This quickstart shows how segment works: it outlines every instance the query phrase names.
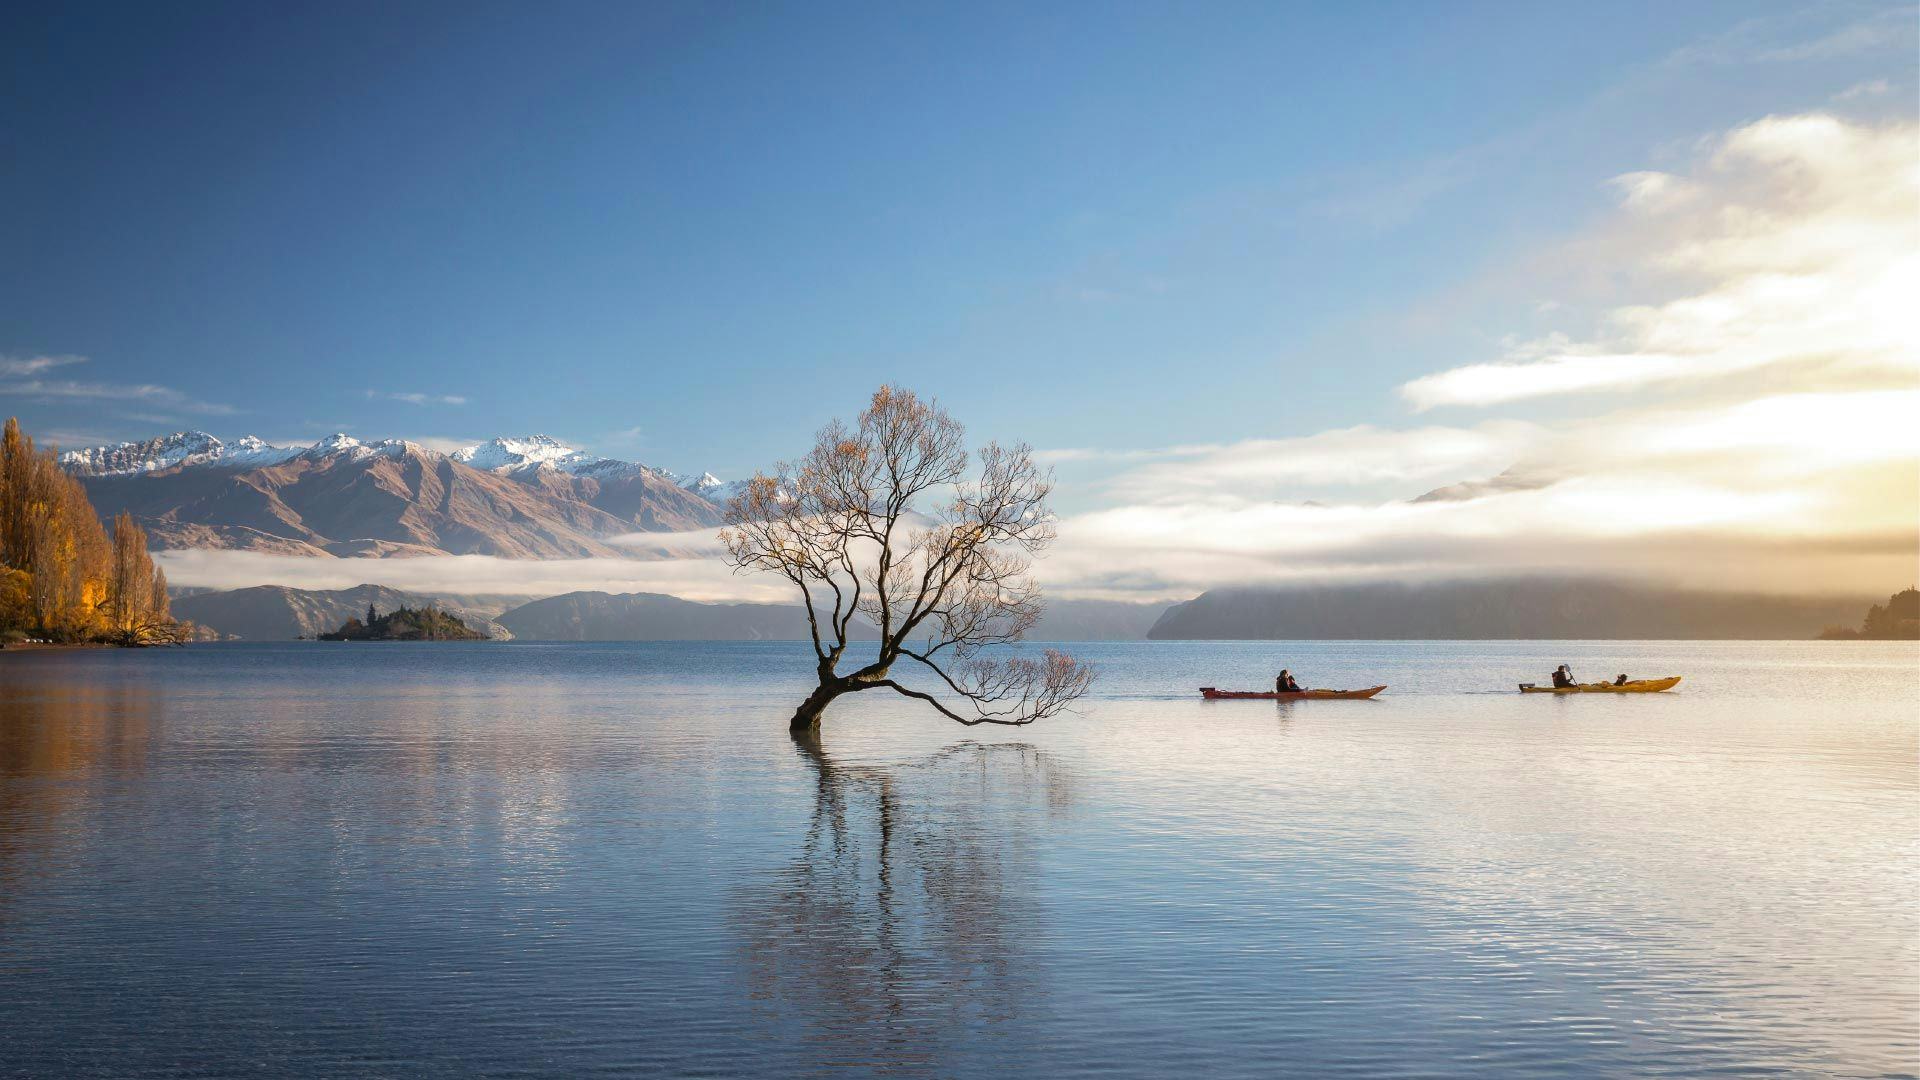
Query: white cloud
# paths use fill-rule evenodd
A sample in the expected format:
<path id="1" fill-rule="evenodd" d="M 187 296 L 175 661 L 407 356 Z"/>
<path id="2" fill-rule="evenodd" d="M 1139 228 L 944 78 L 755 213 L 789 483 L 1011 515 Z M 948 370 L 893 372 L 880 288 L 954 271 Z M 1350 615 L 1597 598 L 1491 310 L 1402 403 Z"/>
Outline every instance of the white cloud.
<path id="1" fill-rule="evenodd" d="M 22 381 L 0 382 L 0 393 L 44 400 L 119 401 L 144 403 L 182 412 L 204 415 L 232 415 L 237 411 L 228 405 L 195 400 L 172 388 L 153 384 L 123 384 L 66 380 L 27 379 Z"/>
<path id="2" fill-rule="evenodd" d="M 1833 96 L 1831 100 L 1835 102 L 1844 102 L 1885 95 L 1891 88 L 1887 79 L 1875 79 L 1856 84 Z"/>
<path id="3" fill-rule="evenodd" d="M 1041 449 L 1034 452 L 1034 460 L 1047 464 L 1063 464 L 1106 461 L 1131 461 L 1177 457 L 1188 457 L 1216 452 L 1224 448 L 1221 444 L 1201 444 L 1195 445 L 1137 449 L 1124 449 L 1080 447 Z"/>
<path id="4" fill-rule="evenodd" d="M 237 411 L 228 405 L 197 400 L 173 388 L 149 383 L 128 384 L 38 377 L 46 372 L 87 362 L 87 358 L 73 355 L 40 355 L 31 357 L 0 356 L 0 394 L 48 401 L 132 402 L 181 413 L 205 415 L 232 415 Z"/>
<path id="5" fill-rule="evenodd" d="M 1412 380 L 1400 392 L 1417 409 L 1451 406 L 1481 407 L 1553 395 L 1630 390 L 1780 367 L 1829 374 L 1836 370 L 1872 371 L 1902 385 L 1920 371 L 1920 318 L 1911 297 L 1920 294 L 1919 135 L 1911 124 L 1867 127 L 1818 113 L 1762 119 L 1718 139 L 1690 177 L 1633 172 L 1616 179 L 1630 211 L 1654 214 L 1685 202 L 1687 214 L 1668 214 L 1624 271 L 1651 285 L 1672 281 L 1678 294 L 1665 301 L 1618 306 L 1606 314 L 1604 333 L 1585 341 L 1561 336 L 1510 352 L 1501 360 L 1472 364 Z"/>
<path id="6" fill-rule="evenodd" d="M 1608 183 L 1621 192 L 1623 204 L 1632 209 L 1652 213 L 1661 213 L 1685 204 L 1695 193 L 1694 185 L 1684 178 L 1658 171 L 1636 171 L 1614 177 Z"/>
<path id="7" fill-rule="evenodd" d="M 1865 126 L 1821 114 L 1765 118 L 1705 143 L 1699 160 L 1680 173 L 1628 173 L 1614 180 L 1624 206 L 1599 241 L 1570 246 L 1604 275 L 1632 281 L 1637 297 L 1603 312 L 1598 333 L 1507 340 L 1501 358 L 1411 380 L 1400 392 L 1417 409 L 1569 398 L 1552 422 L 1491 421 L 1474 427 L 1352 428 L 1129 461 L 1109 485 L 1122 505 L 1067 517 L 1042 574 L 1056 595 L 1182 598 L 1215 585 L 1531 573 L 1629 575 L 1695 586 L 1879 593 L 1907 582 L 1920 553 L 1920 337 L 1913 298 L 1920 295 L 1920 140 L 1913 125 Z M 1599 415 L 1571 412 L 1581 393 L 1636 390 L 1626 407 Z M 1446 492 L 1437 499 L 1367 497 L 1357 489 L 1420 480 Z M 1303 504 L 1298 489 L 1318 486 L 1337 492 Z"/>
<path id="8" fill-rule="evenodd" d="M 1832 13 L 1846 9 L 1822 4 L 1781 14 L 1758 17 L 1673 52 L 1664 60 L 1667 67 L 1702 65 L 1732 65 L 1830 60 L 1880 50 L 1893 52 L 1910 46 L 1914 38 L 1914 22 L 1908 7 L 1892 4 L 1863 18 L 1835 25 L 1829 20 Z"/>
<path id="9" fill-rule="evenodd" d="M 596 441 L 601 448 L 640 448 L 643 444 L 644 426 L 635 426 L 612 432 Z"/>
<path id="10" fill-rule="evenodd" d="M 416 405 L 464 405 L 469 400 L 463 395 L 439 395 L 414 392 L 386 392 L 368 389 L 365 393 L 368 400 L 391 400 Z"/>
<path id="11" fill-rule="evenodd" d="M 1920 432 L 1904 418 L 1920 414 L 1920 389 L 1774 395 L 1727 408 L 1637 410 L 1565 425 L 1540 439 L 1522 466 L 1535 482 L 1478 486 L 1464 497 L 1445 500 L 1301 504 L 1219 494 L 1133 503 L 1067 518 L 1042 574 L 1056 595 L 1181 598 L 1218 585 L 1342 579 L 1404 579 L 1529 573 L 1645 576 L 1693 585 L 1817 592 L 1835 589 L 1882 590 L 1887 580 L 1906 579 L 1920 550 L 1913 529 L 1920 507 Z"/>
<path id="12" fill-rule="evenodd" d="M 0 355 L 0 376 L 28 376 L 37 375 L 54 368 L 85 362 L 84 358 L 70 355 L 52 356 L 15 357 Z"/>
<path id="13" fill-rule="evenodd" d="M 1658 380 L 1680 377 L 1698 370 L 1679 357 L 1660 355 L 1606 354 L 1556 356 L 1542 361 L 1472 365 L 1418 378 L 1401 387 L 1402 394 L 1418 411 L 1444 405 L 1487 406 L 1554 394 L 1628 388 Z"/>
<path id="14" fill-rule="evenodd" d="M 1761 50 L 1754 58 L 1764 61 L 1796 61 L 1833 59 L 1895 46 L 1912 39 L 1912 9 L 1905 5 L 1893 5 L 1871 17 L 1839 27 L 1813 40 Z"/>
<path id="15" fill-rule="evenodd" d="M 339 589 L 366 583 L 425 593 L 452 594 L 496 594 L 540 597 L 581 590 L 664 593 L 699 601 L 789 601 L 793 599 L 774 579 L 734 575 L 729 567 L 713 559 L 642 560 L 609 558 L 541 561 L 470 555 L 394 559 L 316 558 L 231 550 L 175 550 L 154 553 L 174 585 L 228 589 L 270 584 L 316 589 Z"/>
<path id="16" fill-rule="evenodd" d="M 1536 427 L 1521 421 L 1492 421 L 1473 428 L 1431 427 L 1394 432 L 1365 425 L 1294 438 L 1248 440 L 1226 446 L 1181 448 L 1167 452 L 1184 460 L 1155 462 L 1125 473 L 1109 486 L 1116 495 L 1142 501 L 1176 500 L 1223 492 L 1238 497 L 1267 497 L 1278 490 L 1301 487 L 1341 487 L 1428 481 L 1502 469 L 1540 439 Z"/>
<path id="17" fill-rule="evenodd" d="M 435 436 L 412 436 L 404 440 L 443 454 L 467 448 L 484 440 L 478 439 Z"/>

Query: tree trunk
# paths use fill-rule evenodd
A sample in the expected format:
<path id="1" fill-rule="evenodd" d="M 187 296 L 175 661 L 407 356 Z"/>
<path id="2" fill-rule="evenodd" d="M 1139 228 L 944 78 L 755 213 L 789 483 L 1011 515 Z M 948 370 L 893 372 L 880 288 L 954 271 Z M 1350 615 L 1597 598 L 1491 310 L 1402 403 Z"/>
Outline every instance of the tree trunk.
<path id="1" fill-rule="evenodd" d="M 829 703 L 846 691 L 842 686 L 832 683 L 822 682 L 797 709 L 790 722 L 790 731 L 798 732 L 817 731 L 821 717 Z"/>

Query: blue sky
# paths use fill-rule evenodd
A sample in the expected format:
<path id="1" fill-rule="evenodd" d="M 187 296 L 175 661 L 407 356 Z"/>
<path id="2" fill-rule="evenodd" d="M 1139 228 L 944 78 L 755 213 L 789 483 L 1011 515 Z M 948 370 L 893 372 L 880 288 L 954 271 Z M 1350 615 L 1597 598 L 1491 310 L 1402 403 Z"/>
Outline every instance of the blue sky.
<path id="1" fill-rule="evenodd" d="M 1513 337 L 1588 330 L 1579 287 L 1544 296 L 1528 268 L 1539 251 L 1602 222 L 1618 201 L 1607 179 L 1632 170 L 1678 168 L 1701 140 L 1769 115 L 1844 106 L 1863 122 L 1912 117 L 1916 49 L 1912 6 L 1701 4 L 638 5 L 16 6 L 0 49 L 0 358 L 0 407 L 68 445 L 190 428 L 305 442 L 333 430 L 444 441 L 543 431 L 618 456 L 735 477 L 802 448 L 811 431 L 888 379 L 939 397 L 979 435 L 1108 452 L 1423 423 L 1396 388 L 1424 374 L 1498 359 Z M 1596 291 L 1632 291 L 1632 266 L 1590 268 Z M 1524 412 L 1551 419 L 1578 407 L 1542 400 Z"/>

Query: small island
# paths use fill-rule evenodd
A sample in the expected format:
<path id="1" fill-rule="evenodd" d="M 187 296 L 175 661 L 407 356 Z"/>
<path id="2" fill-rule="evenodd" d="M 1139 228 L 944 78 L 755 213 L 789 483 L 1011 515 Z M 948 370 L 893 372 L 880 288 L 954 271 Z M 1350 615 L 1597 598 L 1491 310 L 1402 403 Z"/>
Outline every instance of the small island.
<path id="1" fill-rule="evenodd" d="M 455 617 L 432 606 L 416 609 L 403 606 L 381 616 L 370 604 L 365 619 L 350 617 L 337 631 L 319 635 L 321 641 L 425 641 L 488 640 L 488 635 L 475 631 Z"/>

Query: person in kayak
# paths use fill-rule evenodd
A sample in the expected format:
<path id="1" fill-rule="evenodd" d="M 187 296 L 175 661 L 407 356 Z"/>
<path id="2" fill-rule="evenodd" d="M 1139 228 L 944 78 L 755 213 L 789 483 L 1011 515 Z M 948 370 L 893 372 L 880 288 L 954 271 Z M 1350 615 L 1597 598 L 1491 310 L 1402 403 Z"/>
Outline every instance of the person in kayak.
<path id="1" fill-rule="evenodd" d="M 1629 680 L 1626 674 L 1623 673 L 1618 675 L 1613 685 L 1618 686 L 1624 686 Z"/>
<path id="2" fill-rule="evenodd" d="M 1577 685 L 1569 666 L 1563 663 L 1553 672 L 1552 680 L 1554 688 L 1569 688 Z"/>
<path id="3" fill-rule="evenodd" d="M 1300 685 L 1287 669 L 1283 669 L 1276 679 L 1275 688 L 1277 693 L 1294 693 L 1303 692 L 1305 688 Z"/>

